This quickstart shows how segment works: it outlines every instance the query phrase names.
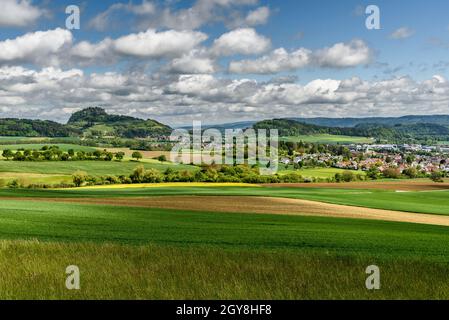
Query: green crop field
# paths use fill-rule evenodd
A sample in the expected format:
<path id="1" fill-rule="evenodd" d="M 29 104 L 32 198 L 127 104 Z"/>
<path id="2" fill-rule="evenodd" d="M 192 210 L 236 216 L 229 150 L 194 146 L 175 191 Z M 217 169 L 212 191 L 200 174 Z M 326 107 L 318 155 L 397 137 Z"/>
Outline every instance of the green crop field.
<path id="1" fill-rule="evenodd" d="M 279 197 L 310 200 L 338 204 L 400 211 L 449 215 L 449 191 L 432 191 L 400 192 L 380 190 L 368 190 L 344 189 L 344 183 L 341 189 L 332 188 L 295 188 L 261 187 L 184 187 L 126 188 L 75 189 L 63 190 L 18 190 L 0 189 L 0 196 L 40 197 L 79 197 L 91 198 L 100 197 L 137 197 L 183 195 L 212 195 L 235 196 L 258 196 Z"/>
<path id="2" fill-rule="evenodd" d="M 0 298 L 83 298 L 192 299 L 237 298 L 272 299 L 411 298 L 449 298 L 449 277 L 446 271 L 449 261 L 449 228 L 414 224 L 329 218 L 177 211 L 173 210 L 7 200 L 1 200 L 0 205 L 0 238 L 8 241 L 0 242 L 0 254 L 9 258 L 0 260 Z M 63 275 L 66 265 L 77 264 L 82 272 L 82 290 L 74 293 L 63 289 Z M 373 294 L 364 288 L 365 268 L 372 264 L 380 265 L 384 289 Z M 13 262 L 15 269 L 8 268 Z"/>
<path id="3" fill-rule="evenodd" d="M 374 139 L 365 137 L 349 136 L 338 135 L 322 134 L 317 135 L 303 135 L 291 137 L 282 137 L 281 140 L 288 142 L 299 142 L 301 141 L 311 143 L 339 144 L 370 144 L 374 142 Z"/>
<path id="4" fill-rule="evenodd" d="M 137 166 L 142 165 L 147 169 L 154 168 L 163 171 L 168 168 L 172 168 L 175 170 L 197 170 L 197 167 L 186 165 L 177 165 L 169 163 L 150 162 L 152 163 L 127 161 L 119 162 L 114 161 L 110 162 L 102 161 L 70 161 L 64 162 L 60 161 L 40 162 L 20 162 L 20 166 L 16 161 L 0 161 L 0 172 L 17 173 L 28 173 L 49 174 L 70 175 L 76 171 L 81 170 L 86 172 L 89 174 L 98 176 L 103 175 L 129 175 Z"/>
<path id="5" fill-rule="evenodd" d="M 387 258 L 391 257 L 402 258 L 410 257 L 449 262 L 449 237 L 448 228 L 415 224 L 315 217 L 292 216 L 180 211 L 164 209 L 141 208 L 99 205 L 29 201 L 2 200 L 0 206 L 0 238 L 12 240 L 23 239 L 28 240 L 81 242 L 108 242 L 139 245 L 150 243 L 186 246 L 192 245 L 217 246 L 224 248 L 255 248 L 301 250 L 323 250 L 336 253 L 371 255 Z"/>
<path id="6" fill-rule="evenodd" d="M 335 174 L 340 173 L 340 174 L 348 170 L 343 169 L 335 168 L 304 168 L 296 170 L 290 165 L 287 170 L 284 165 L 280 165 L 280 174 L 297 173 L 303 176 L 303 177 L 316 178 L 326 179 L 335 177 Z M 364 176 L 367 174 L 361 170 L 357 171 L 351 170 L 355 174 L 360 174 Z"/>
<path id="7" fill-rule="evenodd" d="M 201 186 L 156 186 L 149 188 L 84 188 L 57 190 L 0 189 L 0 255 L 9 259 L 0 259 L 0 298 L 51 299 L 430 299 L 449 299 L 449 227 L 393 222 L 321 217 L 215 212 L 213 207 L 205 211 L 198 211 L 129 207 L 124 205 L 63 203 L 46 200 L 42 198 L 98 198 L 114 200 L 114 198 L 192 195 L 226 195 L 241 196 L 241 201 L 245 202 L 245 196 L 261 196 L 293 198 L 370 207 L 437 214 L 448 214 L 449 202 L 449 191 L 401 192 L 380 190 L 344 189 L 344 183 L 341 189 L 314 188 Z M 81 272 L 81 290 L 75 292 L 64 289 L 64 271 L 67 265 L 79 265 Z M 382 289 L 374 292 L 365 289 L 366 267 L 374 264 L 381 268 Z"/>

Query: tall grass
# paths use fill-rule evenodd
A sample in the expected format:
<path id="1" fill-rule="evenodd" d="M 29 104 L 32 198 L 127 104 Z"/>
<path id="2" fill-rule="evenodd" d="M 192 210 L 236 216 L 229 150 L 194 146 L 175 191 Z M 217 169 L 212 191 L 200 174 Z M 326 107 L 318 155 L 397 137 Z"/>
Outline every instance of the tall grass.
<path id="1" fill-rule="evenodd" d="M 302 252 L 258 250 L 223 250 L 216 248 L 181 248 L 158 245 L 130 246 L 107 244 L 42 243 L 35 241 L 1 241 L 0 246 L 0 299 L 449 299 L 449 276 L 446 264 L 414 261 L 384 260 Z M 371 292 L 365 288 L 366 266 L 376 263 L 381 269 L 381 290 Z M 81 290 L 69 291 L 65 286 L 67 265 L 78 265 L 81 273 Z"/>

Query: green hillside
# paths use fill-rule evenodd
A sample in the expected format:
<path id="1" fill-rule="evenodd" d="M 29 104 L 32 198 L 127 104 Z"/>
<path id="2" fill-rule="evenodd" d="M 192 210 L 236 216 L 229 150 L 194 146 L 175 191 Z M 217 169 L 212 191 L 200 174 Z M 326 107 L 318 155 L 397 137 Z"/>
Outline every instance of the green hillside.
<path id="1" fill-rule="evenodd" d="M 67 127 L 84 132 L 88 132 L 93 135 L 102 136 L 114 136 L 128 138 L 145 138 L 153 135 L 153 137 L 170 135 L 172 130 L 170 127 L 151 119 L 145 120 L 127 116 L 119 115 L 109 115 L 104 109 L 96 107 L 91 107 L 74 113 L 70 118 L 67 124 Z"/>
<path id="2" fill-rule="evenodd" d="M 128 116 L 116 115 L 109 115 L 104 109 L 96 107 L 84 109 L 73 114 L 66 125 L 51 121 L 20 119 L 0 119 L 0 136 L 13 137 L 81 137 L 86 135 L 99 137 L 108 136 L 127 138 L 138 138 L 157 137 L 169 135 L 172 130 L 170 127 L 151 119 L 145 120 Z"/>
<path id="3" fill-rule="evenodd" d="M 398 124 L 394 125 L 376 124 L 367 124 L 369 123 L 360 124 L 354 127 L 328 127 L 305 123 L 289 119 L 275 119 L 271 120 L 267 120 L 256 123 L 253 127 L 255 129 L 279 129 L 279 136 L 292 138 L 296 137 L 307 136 L 327 135 L 353 137 L 368 137 L 383 141 L 387 141 L 391 143 L 403 143 L 430 142 L 445 141 L 449 140 L 449 127 L 443 125 L 426 123 L 414 124 Z"/>

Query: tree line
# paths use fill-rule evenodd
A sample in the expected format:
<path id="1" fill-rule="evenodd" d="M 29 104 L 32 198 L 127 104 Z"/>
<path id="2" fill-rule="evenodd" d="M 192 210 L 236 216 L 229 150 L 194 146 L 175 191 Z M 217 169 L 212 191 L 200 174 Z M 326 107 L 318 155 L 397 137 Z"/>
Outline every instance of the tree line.
<path id="1" fill-rule="evenodd" d="M 75 151 L 74 149 L 70 149 L 66 152 L 62 150 L 57 146 L 44 146 L 39 150 L 26 149 L 14 151 L 7 149 L 3 150 L 2 155 L 6 160 L 19 161 L 114 161 L 112 160 L 121 161 L 125 158 L 125 153 L 120 151 L 120 152 L 113 153 L 106 150 L 96 150 L 91 152 L 81 151 Z M 132 159 L 139 160 L 143 158 L 142 153 L 135 151 L 132 154 Z"/>

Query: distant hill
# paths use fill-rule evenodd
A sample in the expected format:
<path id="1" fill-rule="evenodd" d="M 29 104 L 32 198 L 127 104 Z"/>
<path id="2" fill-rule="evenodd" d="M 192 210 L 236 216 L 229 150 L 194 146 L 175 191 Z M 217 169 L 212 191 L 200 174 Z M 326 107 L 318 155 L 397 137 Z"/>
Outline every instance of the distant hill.
<path id="1" fill-rule="evenodd" d="M 65 125 L 56 122 L 50 121 L 35 120 L 21 119 L 10 119 L 0 119 L 0 136 L 31 137 L 66 137 L 74 135 L 78 135 L 82 132 L 74 128 L 70 128 Z"/>
<path id="2" fill-rule="evenodd" d="M 104 109 L 96 107 L 90 107 L 74 113 L 70 118 L 67 124 L 70 128 L 81 130 L 84 132 L 89 131 L 92 133 L 101 132 L 104 134 L 128 138 L 143 138 L 151 136 L 161 136 L 170 135 L 172 128 L 155 120 L 145 120 L 128 116 L 107 114 Z"/>
<path id="3" fill-rule="evenodd" d="M 373 124 L 391 126 L 413 124 L 436 124 L 444 126 L 449 126 L 449 115 L 407 115 L 409 116 L 395 117 L 374 117 L 352 118 L 329 118 L 325 117 L 305 118 L 283 118 L 286 119 L 302 123 L 315 125 L 325 127 L 331 127 L 350 128 L 366 124 L 371 125 Z M 238 122 L 215 125 L 206 125 L 202 128 L 233 129 L 245 129 L 253 126 L 258 121 L 245 121 L 243 122 Z"/>
<path id="4" fill-rule="evenodd" d="M 0 136 L 46 137 L 59 137 L 80 136 L 88 134 L 96 136 L 110 136 L 128 138 L 138 138 L 155 137 L 169 135 L 173 130 L 168 126 L 151 119 L 145 120 L 127 116 L 117 115 L 109 115 L 104 109 L 96 107 L 90 107 L 74 113 L 70 118 L 67 124 L 62 124 L 51 121 L 20 119 L 0 119 Z"/>
<path id="5" fill-rule="evenodd" d="M 416 143 L 440 141 L 445 141 L 449 140 L 449 126 L 429 123 L 419 123 L 388 125 L 384 124 L 370 123 L 357 124 L 355 127 L 329 127 L 306 123 L 290 119 L 272 119 L 258 122 L 252 126 L 255 129 L 279 129 L 279 136 L 290 137 L 305 135 L 327 134 L 366 137 L 371 137 L 382 141 L 386 141 L 394 143 Z"/>
<path id="6" fill-rule="evenodd" d="M 425 123 L 430 124 L 436 124 L 445 126 L 449 126 L 449 115 L 408 115 L 410 116 L 396 117 L 377 117 L 355 118 L 327 118 L 323 117 L 311 118 L 289 118 L 289 119 L 304 123 L 312 124 L 321 126 L 332 127 L 354 127 L 363 124 L 375 124 L 392 126 L 400 124 L 421 124 Z"/>
<path id="7" fill-rule="evenodd" d="M 226 123 L 222 124 L 210 125 L 202 125 L 202 129 L 205 130 L 212 128 L 220 131 L 223 132 L 227 129 L 233 129 L 235 130 L 240 129 L 244 130 L 245 129 L 251 128 L 257 121 L 241 121 L 243 122 Z M 180 128 L 190 130 L 192 129 L 192 126 L 184 126 Z"/>

